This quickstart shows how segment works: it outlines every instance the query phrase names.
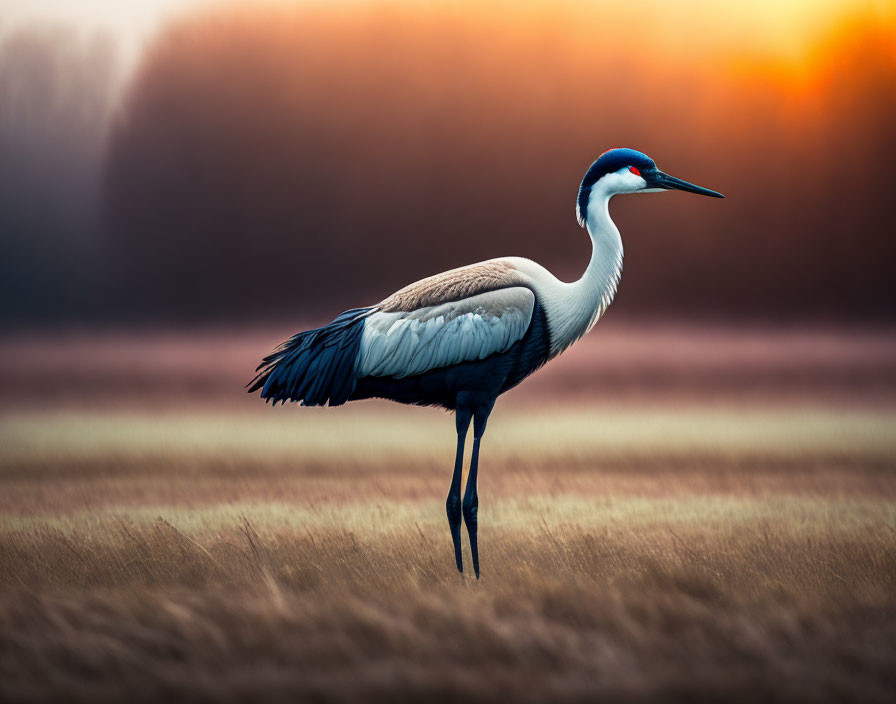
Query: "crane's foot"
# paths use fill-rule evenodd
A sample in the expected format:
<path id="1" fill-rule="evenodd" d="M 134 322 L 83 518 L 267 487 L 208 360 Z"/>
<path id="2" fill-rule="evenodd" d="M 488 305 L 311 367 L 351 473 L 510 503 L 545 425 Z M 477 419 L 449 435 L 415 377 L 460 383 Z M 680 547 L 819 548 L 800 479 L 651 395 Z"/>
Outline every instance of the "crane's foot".
<path id="1" fill-rule="evenodd" d="M 469 536 L 473 568 L 477 581 L 480 575 L 477 533 L 478 535 L 478 496 L 474 493 L 471 498 L 465 497 L 463 504 L 463 515 Z"/>
<path id="2" fill-rule="evenodd" d="M 458 571 L 463 574 L 463 566 L 461 542 L 461 516 L 462 510 L 461 501 L 459 496 L 449 495 L 446 504 L 446 510 L 450 529 L 454 547 L 456 564 Z M 475 561 L 474 557 L 474 565 L 478 565 Z M 477 567 L 477 577 L 478 575 L 478 566 Z"/>

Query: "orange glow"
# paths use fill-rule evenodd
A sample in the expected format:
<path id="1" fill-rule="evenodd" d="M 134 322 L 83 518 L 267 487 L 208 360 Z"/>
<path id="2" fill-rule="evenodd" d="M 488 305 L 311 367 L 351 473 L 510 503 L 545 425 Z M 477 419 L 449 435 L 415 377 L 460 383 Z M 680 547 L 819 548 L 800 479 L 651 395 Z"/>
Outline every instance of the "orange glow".
<path id="1" fill-rule="evenodd" d="M 891 316 L 885 293 L 893 290 L 891 223 L 882 206 L 890 200 L 889 176 L 867 166 L 896 160 L 896 3 L 835 0 L 759 0 L 748 5 L 692 0 L 638 2 L 337 0 L 236 2 L 152 0 L 138 14 L 110 13 L 130 37 L 157 26 L 120 94 L 109 89 L 115 103 L 109 132 L 71 133 L 69 115 L 89 115 L 102 100 L 102 53 L 86 53 L 79 73 L 52 35 L 8 43 L 9 65 L 20 60 L 23 70 L 7 72 L 1 95 L 19 96 L 16 108 L 0 115 L 1 136 L 22 156 L 7 160 L 11 184 L 31 169 L 39 190 L 43 173 L 66 174 L 77 184 L 91 183 L 76 170 L 53 168 L 54 160 L 102 141 L 102 153 L 81 156 L 89 168 L 102 161 L 104 241 L 117 287 L 141 291 L 149 306 L 161 305 L 158 290 L 170 291 L 171 308 L 221 309 L 220 281 L 240 281 L 263 301 L 301 299 L 307 311 L 351 304 L 356 296 L 375 296 L 435 270 L 508 253 L 532 256 L 568 278 L 581 274 L 577 256 L 543 235 L 575 226 L 571 213 L 575 187 L 591 160 L 610 145 L 631 146 L 652 156 L 663 170 L 727 194 L 726 208 L 705 211 L 672 240 L 664 232 L 668 209 L 696 207 L 671 197 L 663 208 L 613 203 L 638 235 L 627 240 L 627 272 L 645 269 L 640 286 L 621 295 L 617 310 L 697 309 L 780 311 L 780 300 L 820 312 L 873 306 Z M 37 0 L 18 9 L 52 5 L 81 25 L 102 20 L 101 0 L 83 4 Z M 41 237 L 17 243 L 41 272 L 50 271 Z M 335 270 L 347 279 L 343 301 L 316 300 Z M 58 142 L 35 130 L 29 104 L 63 107 L 31 111 L 62 135 Z M 34 58 L 43 52 L 67 71 L 71 88 Z M 255 310 L 258 303 L 232 291 L 231 309 Z M 314 261 L 292 284 L 295 261 Z M 27 268 L 10 264 L 10 271 L 31 281 Z M 73 188 L 63 179 L 57 189 L 68 198 Z M 30 143 L 44 155 L 41 161 L 22 147 Z M 48 221 L 46 241 L 61 237 Z M 761 293 L 756 291 L 757 271 L 765 278 Z M 85 232 L 99 219 L 84 219 Z M 84 244 L 85 259 L 97 253 Z"/>

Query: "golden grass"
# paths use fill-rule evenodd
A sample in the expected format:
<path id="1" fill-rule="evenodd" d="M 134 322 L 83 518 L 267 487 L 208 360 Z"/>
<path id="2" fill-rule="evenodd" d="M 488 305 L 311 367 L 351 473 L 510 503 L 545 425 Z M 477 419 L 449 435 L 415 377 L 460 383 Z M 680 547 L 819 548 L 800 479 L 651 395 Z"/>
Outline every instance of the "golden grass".
<path id="1" fill-rule="evenodd" d="M 360 454 L 367 461 L 434 460 L 442 465 L 452 465 L 455 437 L 452 419 L 430 409 L 397 408 L 375 403 L 336 409 L 263 408 L 254 412 L 175 412 L 147 414 L 131 413 L 36 412 L 0 415 L 1 463 L 87 459 L 202 456 L 256 460 L 260 457 L 298 461 L 357 462 Z M 836 454 L 893 457 L 896 453 L 896 411 L 891 409 L 857 410 L 804 407 L 751 406 L 744 409 L 703 407 L 663 408 L 573 406 L 531 410 L 500 407 L 490 421 L 487 448 L 494 457 L 513 459 L 656 456 L 672 457 L 710 451 L 721 454 L 795 456 Z"/>
<path id="2" fill-rule="evenodd" d="M 33 413 L 2 417 L 0 434 L 0 675 L 5 699 L 135 699 L 369 701 L 467 700 L 552 701 L 736 700 L 888 702 L 896 688 L 896 445 L 892 411 L 792 407 L 551 410 L 507 409 L 491 423 L 483 450 L 480 488 L 482 579 L 479 583 L 455 572 L 443 508 L 454 444 L 450 419 L 435 412 L 365 406 L 336 415 L 329 412 L 113 414 Z"/>
<path id="3" fill-rule="evenodd" d="M 885 701 L 891 692 L 896 548 L 884 525 L 860 528 L 861 520 L 799 526 L 786 517 L 726 527 L 675 523 L 588 529 L 537 522 L 524 529 L 483 529 L 485 579 L 478 584 L 453 573 L 445 532 L 435 523 L 382 533 L 314 527 L 257 531 L 250 521 L 237 522 L 200 542 L 162 518 L 148 524 L 110 523 L 101 538 L 47 528 L 7 534 L 0 541 L 4 681 L 17 695 L 79 693 L 84 699 L 118 694 L 123 686 L 149 694 L 232 699 L 265 695 L 328 700 L 459 696 L 537 701 L 547 696 L 565 701 L 601 696 L 624 700 L 723 696 L 735 699 Z"/>

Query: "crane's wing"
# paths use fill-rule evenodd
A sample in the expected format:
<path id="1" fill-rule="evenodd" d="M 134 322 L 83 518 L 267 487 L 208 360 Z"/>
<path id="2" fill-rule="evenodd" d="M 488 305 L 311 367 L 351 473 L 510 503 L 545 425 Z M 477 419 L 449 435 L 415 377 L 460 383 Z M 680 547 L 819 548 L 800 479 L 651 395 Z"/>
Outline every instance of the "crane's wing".
<path id="1" fill-rule="evenodd" d="M 531 289 L 519 285 L 499 288 L 436 304 L 433 297 L 419 296 L 416 302 L 433 303 L 416 307 L 411 310 L 394 310 L 388 298 L 380 309 L 365 318 L 355 370 L 356 377 L 371 376 L 401 378 L 460 363 L 484 359 L 493 354 L 506 351 L 526 334 L 532 319 L 535 297 Z M 468 287 L 463 291 L 482 289 L 483 285 Z M 446 288 L 440 287 L 444 301 Z"/>
<path id="2" fill-rule="evenodd" d="M 350 399 L 359 378 L 367 376 L 402 378 L 445 366 L 482 359 L 507 350 L 527 333 L 533 316 L 535 297 L 524 275 L 508 260 L 492 260 L 446 272 L 415 282 L 374 306 L 347 311 L 323 327 L 297 333 L 264 359 L 249 384 L 249 392 L 260 391 L 263 398 L 274 402 L 299 401 L 304 405 L 340 405 Z"/>

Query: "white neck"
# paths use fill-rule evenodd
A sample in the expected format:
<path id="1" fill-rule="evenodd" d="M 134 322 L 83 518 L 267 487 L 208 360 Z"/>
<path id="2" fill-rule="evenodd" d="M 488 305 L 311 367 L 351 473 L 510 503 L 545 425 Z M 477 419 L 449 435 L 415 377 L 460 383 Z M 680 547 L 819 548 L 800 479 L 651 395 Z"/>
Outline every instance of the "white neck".
<path id="1" fill-rule="evenodd" d="M 570 283 L 561 282 L 540 266 L 524 266 L 520 260 L 518 266 L 532 275 L 534 287 L 545 310 L 551 337 L 551 355 L 557 355 L 579 339 L 591 329 L 613 300 L 622 271 L 623 247 L 619 231 L 610 217 L 608 207 L 612 193 L 598 183 L 592 190 L 586 214 L 586 227 L 592 241 L 592 253 L 588 266 L 580 279 Z M 527 265 L 535 263 L 525 261 Z"/>
<path id="2" fill-rule="evenodd" d="M 623 262 L 623 245 L 619 231 L 609 214 L 609 201 L 613 194 L 602 189 L 594 188 L 591 194 L 587 208 L 586 227 L 592 241 L 592 252 L 588 266 L 580 279 L 571 284 L 565 299 L 567 311 L 562 331 L 557 332 L 563 350 L 589 331 L 610 305 L 615 295 L 621 275 Z"/>

